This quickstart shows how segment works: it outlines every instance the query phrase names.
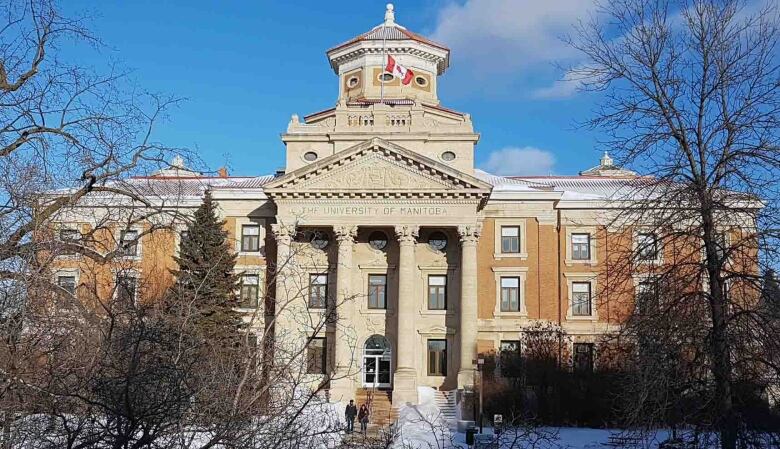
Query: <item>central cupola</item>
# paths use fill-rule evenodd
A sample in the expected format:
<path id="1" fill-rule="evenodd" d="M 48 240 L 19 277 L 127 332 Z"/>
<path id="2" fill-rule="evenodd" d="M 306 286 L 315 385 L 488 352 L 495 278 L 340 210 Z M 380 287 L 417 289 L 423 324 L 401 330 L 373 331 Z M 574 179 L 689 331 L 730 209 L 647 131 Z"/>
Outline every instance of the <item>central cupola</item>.
<path id="1" fill-rule="evenodd" d="M 438 104 L 437 89 L 437 76 L 443 74 L 448 67 L 450 50 L 446 47 L 410 31 L 395 22 L 395 15 L 393 5 L 388 3 L 384 22 L 367 32 L 328 50 L 327 54 L 330 64 L 340 81 L 339 98 L 349 101 L 364 100 L 374 102 L 380 100 L 396 101 L 421 99 L 428 102 Z M 398 68 L 392 73 L 388 72 L 393 66 L 412 71 L 411 75 L 404 79 L 400 77 Z"/>

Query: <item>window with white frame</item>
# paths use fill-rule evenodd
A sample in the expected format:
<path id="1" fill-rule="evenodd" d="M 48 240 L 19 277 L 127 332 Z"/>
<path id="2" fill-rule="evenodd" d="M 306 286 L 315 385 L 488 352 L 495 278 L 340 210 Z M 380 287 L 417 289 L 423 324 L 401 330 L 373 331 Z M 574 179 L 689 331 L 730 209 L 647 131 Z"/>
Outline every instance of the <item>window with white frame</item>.
<path id="1" fill-rule="evenodd" d="M 644 232 L 637 234 L 637 245 L 636 247 L 639 260 L 644 261 L 656 261 L 659 257 L 659 251 L 658 238 L 655 233 Z"/>
<path id="2" fill-rule="evenodd" d="M 325 374 L 327 367 L 327 339 L 322 337 L 311 338 L 307 348 L 307 374 Z"/>
<path id="3" fill-rule="evenodd" d="M 259 274 L 244 274 L 241 279 L 240 300 L 242 307 L 249 308 L 253 308 L 258 306 L 259 284 Z"/>
<path id="4" fill-rule="evenodd" d="M 428 310 L 446 310 L 447 304 L 447 279 L 446 275 L 428 275 Z"/>
<path id="5" fill-rule="evenodd" d="M 241 252 L 258 252 L 260 249 L 260 225 L 251 224 L 249 225 L 242 225 L 241 230 Z"/>
<path id="6" fill-rule="evenodd" d="M 583 261 L 591 260 L 591 235 L 588 233 L 571 233 L 571 250 L 572 260 Z"/>
<path id="7" fill-rule="evenodd" d="M 499 357 L 498 359 L 501 377 L 512 378 L 520 377 L 522 372 L 522 365 L 521 342 L 518 340 L 501 340 L 499 348 Z"/>
<path id="8" fill-rule="evenodd" d="M 137 275 L 121 273 L 116 276 L 116 297 L 119 302 L 125 304 L 134 304 L 137 298 L 138 280 Z"/>
<path id="9" fill-rule="evenodd" d="M 594 344 L 590 343 L 573 343 L 573 367 L 576 372 L 583 373 L 589 373 L 593 371 L 594 367 Z"/>
<path id="10" fill-rule="evenodd" d="M 139 232 L 136 230 L 120 230 L 119 250 L 121 254 L 126 257 L 134 257 L 139 255 Z"/>
<path id="11" fill-rule="evenodd" d="M 658 283 L 656 279 L 648 278 L 642 280 L 637 284 L 636 295 L 636 304 L 637 310 L 640 315 L 645 315 L 651 313 L 658 305 Z"/>
<path id="12" fill-rule="evenodd" d="M 572 306 L 571 310 L 573 316 L 592 316 L 592 287 L 590 282 L 575 281 L 571 283 L 571 290 Z"/>
<path id="13" fill-rule="evenodd" d="M 66 244 L 71 243 L 76 245 L 81 238 L 81 234 L 80 231 L 74 228 L 63 228 L 59 230 L 58 237 L 59 241 Z M 76 254 L 76 250 L 63 247 L 61 250 L 61 255 L 72 255 Z"/>
<path id="14" fill-rule="evenodd" d="M 520 278 L 513 276 L 502 276 L 500 279 L 500 296 L 501 300 L 500 309 L 503 312 L 521 312 L 520 295 Z"/>
<path id="15" fill-rule="evenodd" d="M 520 236 L 521 230 L 519 226 L 501 226 L 501 252 L 511 254 L 520 253 L 521 249 L 520 240 Z"/>
<path id="16" fill-rule="evenodd" d="M 324 309 L 327 305 L 328 283 L 328 274 L 310 274 L 309 293 L 309 308 Z"/>
<path id="17" fill-rule="evenodd" d="M 368 309 L 386 309 L 387 278 L 386 274 L 369 274 L 368 279 Z"/>
<path id="18" fill-rule="evenodd" d="M 77 282 L 77 276 L 73 273 L 61 273 L 57 275 L 57 283 L 58 287 L 71 296 L 75 296 L 76 292 Z"/>

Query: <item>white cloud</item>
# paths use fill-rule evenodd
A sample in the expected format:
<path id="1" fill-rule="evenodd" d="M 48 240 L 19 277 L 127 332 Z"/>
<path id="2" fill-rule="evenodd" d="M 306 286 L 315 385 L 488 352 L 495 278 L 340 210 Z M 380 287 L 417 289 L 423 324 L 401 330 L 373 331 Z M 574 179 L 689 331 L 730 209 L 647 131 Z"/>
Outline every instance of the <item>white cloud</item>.
<path id="1" fill-rule="evenodd" d="M 561 39 L 578 20 L 586 17 L 595 0 L 468 0 L 461 4 L 453 3 L 444 7 L 439 14 L 432 38 L 449 46 L 452 50 L 453 65 L 457 64 L 458 70 L 467 70 L 480 77 L 486 77 L 497 74 L 517 73 L 525 75 L 532 71 L 551 68 L 552 63 L 576 59 L 579 55 Z"/>
<path id="2" fill-rule="evenodd" d="M 533 147 L 528 146 L 524 147 L 506 147 L 489 153 L 488 160 L 480 167 L 486 171 L 495 174 L 505 176 L 516 175 L 514 176 L 547 175 L 552 173 L 555 162 L 555 156 L 550 152 Z"/>

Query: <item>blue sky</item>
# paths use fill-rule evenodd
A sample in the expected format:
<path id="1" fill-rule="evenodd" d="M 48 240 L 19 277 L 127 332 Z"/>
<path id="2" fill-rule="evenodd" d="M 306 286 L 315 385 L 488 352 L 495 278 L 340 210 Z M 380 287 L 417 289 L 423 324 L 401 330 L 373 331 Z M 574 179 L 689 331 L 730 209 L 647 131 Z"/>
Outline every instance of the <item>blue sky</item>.
<path id="1" fill-rule="evenodd" d="M 289 2 L 178 0 L 91 1 L 68 0 L 66 12 L 89 11 L 93 16 L 90 27 L 107 45 L 96 54 L 92 49 L 80 48 L 77 56 L 85 61 L 118 60 L 132 71 L 133 81 L 149 90 L 187 98 L 158 129 L 157 138 L 168 145 L 194 148 L 211 169 L 226 165 L 234 175 L 254 175 L 270 173 L 284 165 L 284 147 L 278 135 L 284 131 L 292 113 L 303 115 L 334 106 L 338 89 L 337 78 L 328 65 L 325 50 L 372 28 L 383 20 L 385 1 L 342 2 L 306 1 Z M 442 105 L 471 114 L 477 131 L 482 135 L 476 151 L 477 166 L 506 174 L 572 174 L 595 165 L 600 154 L 597 134 L 576 125 L 588 117 L 596 99 L 592 94 L 576 93 L 570 83 L 560 82 L 563 72 L 555 64 L 577 64 L 578 56 L 559 39 L 577 19 L 586 17 L 592 0 L 482 0 L 440 1 L 395 1 L 396 21 L 412 30 L 441 41 L 452 49 L 451 65 L 438 84 Z"/>

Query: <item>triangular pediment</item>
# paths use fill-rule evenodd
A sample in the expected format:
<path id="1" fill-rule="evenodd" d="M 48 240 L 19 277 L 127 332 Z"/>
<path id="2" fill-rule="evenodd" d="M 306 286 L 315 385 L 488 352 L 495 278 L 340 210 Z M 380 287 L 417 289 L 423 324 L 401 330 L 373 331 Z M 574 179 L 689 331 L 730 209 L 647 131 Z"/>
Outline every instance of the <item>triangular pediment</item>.
<path id="1" fill-rule="evenodd" d="M 375 138 L 328 157 L 322 160 L 284 175 L 265 186 L 265 191 L 272 197 L 354 197 L 378 196 L 383 195 L 416 197 L 451 196 L 484 197 L 490 193 L 491 186 L 483 181 L 395 144 Z"/>

